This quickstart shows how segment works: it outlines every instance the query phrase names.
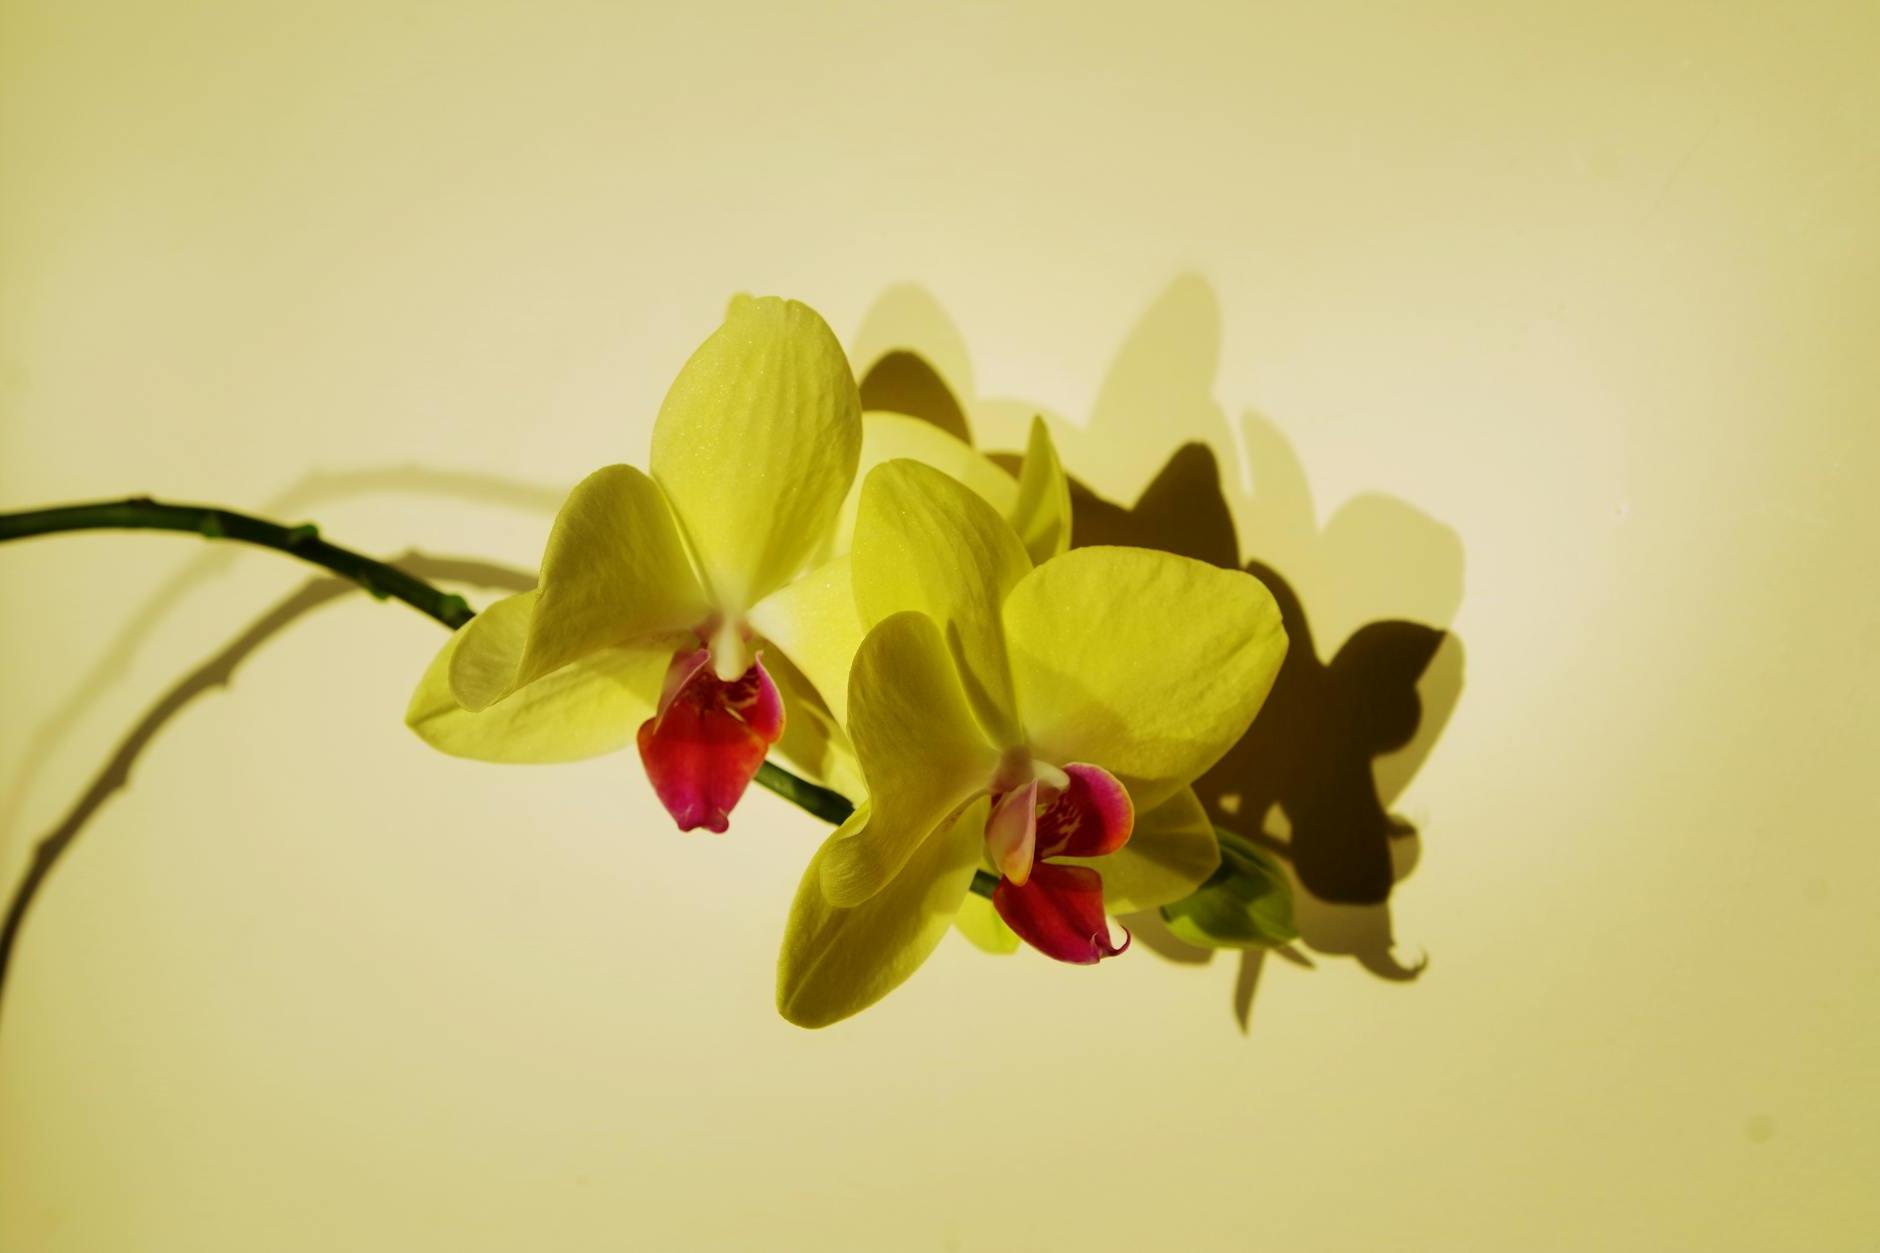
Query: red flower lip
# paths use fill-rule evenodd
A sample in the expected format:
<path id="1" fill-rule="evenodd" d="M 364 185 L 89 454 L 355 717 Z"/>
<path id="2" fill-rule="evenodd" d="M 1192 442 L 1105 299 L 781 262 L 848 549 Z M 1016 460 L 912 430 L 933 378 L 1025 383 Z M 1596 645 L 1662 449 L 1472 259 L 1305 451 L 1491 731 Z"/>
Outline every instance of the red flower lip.
<path id="1" fill-rule="evenodd" d="M 1111 944 L 1104 908 L 1101 874 L 1092 868 L 1046 860 L 1055 857 L 1101 857 L 1125 845 L 1133 829 L 1133 805 L 1124 786 L 1113 776 L 1095 765 L 1073 764 L 1063 768 L 1069 782 L 1040 811 L 1036 803 L 1039 786 L 1035 780 L 998 798 L 987 831 L 988 844 L 1004 875 L 992 898 L 998 913 L 1020 938 L 1054 959 L 1075 964 L 1091 964 L 1126 951 L 1131 939 L 1126 928 L 1121 946 Z"/>
<path id="2" fill-rule="evenodd" d="M 658 712 L 638 729 L 638 747 L 648 777 L 657 796 L 683 832 L 703 828 L 720 835 L 728 829 L 729 816 L 783 730 L 784 712 L 780 694 L 758 657 L 736 680 L 721 681 L 711 667 L 708 648 L 676 651 L 668 670 Z"/>
<path id="3" fill-rule="evenodd" d="M 1099 872 L 1080 865 L 1045 862 L 1036 865 L 1028 881 L 1022 886 L 1003 879 L 993 893 L 993 904 L 1002 918 L 1024 941 L 1060 962 L 1088 965 L 1127 951 L 1131 937 L 1126 928 L 1121 946 L 1111 944 L 1103 905 L 1102 882 Z"/>

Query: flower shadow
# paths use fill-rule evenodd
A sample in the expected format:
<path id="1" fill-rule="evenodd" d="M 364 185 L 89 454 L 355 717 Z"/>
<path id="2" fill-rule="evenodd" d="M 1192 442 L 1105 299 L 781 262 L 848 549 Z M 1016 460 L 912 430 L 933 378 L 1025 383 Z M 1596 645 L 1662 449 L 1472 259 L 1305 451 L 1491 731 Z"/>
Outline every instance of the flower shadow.
<path id="1" fill-rule="evenodd" d="M 1222 341 L 1219 305 L 1205 280 L 1183 275 L 1167 288 L 1131 329 L 1107 373 L 1085 426 L 1046 412 L 1066 464 L 1089 479 L 1073 482 L 1073 545 L 1116 544 L 1153 548 L 1256 574 L 1275 594 L 1291 641 L 1286 662 L 1254 726 L 1195 787 L 1215 822 L 1253 837 L 1282 858 L 1294 879 L 1302 942 L 1280 956 L 1309 968 L 1317 957 L 1348 957 L 1380 979 L 1407 984 L 1423 972 L 1427 958 L 1401 959 L 1389 906 L 1393 890 L 1417 865 L 1422 840 L 1415 826 L 1390 809 L 1431 751 L 1460 699 L 1463 682 L 1462 642 L 1448 627 L 1461 600 L 1463 549 L 1454 532 L 1399 499 L 1372 493 L 1347 501 L 1321 527 L 1301 462 L 1277 426 L 1254 412 L 1246 414 L 1239 432 L 1254 490 L 1242 490 L 1234 428 L 1214 397 Z M 857 337 L 856 362 L 873 361 L 862 380 L 864 407 L 911 413 L 964 437 L 978 429 L 986 445 L 1020 446 L 1025 422 L 1042 409 L 1019 400 L 976 397 L 963 339 L 936 301 L 917 286 L 899 285 L 883 293 Z M 1150 914 L 1127 920 L 1147 947 L 1176 962 L 1206 964 L 1214 953 L 1184 944 Z M 1242 953 L 1234 995 L 1234 1017 L 1247 1030 L 1265 952 Z M 1343 641 L 1323 659 L 1320 640 Z M 1161 466 L 1137 492 L 1145 467 Z"/>

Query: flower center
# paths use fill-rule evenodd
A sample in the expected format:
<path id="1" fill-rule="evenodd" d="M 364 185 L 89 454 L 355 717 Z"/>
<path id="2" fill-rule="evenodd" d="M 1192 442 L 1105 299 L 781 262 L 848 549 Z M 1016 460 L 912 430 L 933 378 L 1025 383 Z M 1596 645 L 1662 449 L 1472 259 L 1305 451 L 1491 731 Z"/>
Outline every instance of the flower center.
<path id="1" fill-rule="evenodd" d="M 1133 807 L 1120 781 L 1099 767 L 1079 763 L 1060 768 L 1020 749 L 1007 752 L 990 785 L 993 802 L 985 833 L 989 856 L 1004 878 L 1018 887 L 1026 884 L 1036 861 L 1053 856 L 1100 856 L 1124 844 L 1133 826 Z"/>
<path id="2" fill-rule="evenodd" d="M 992 809 L 986 827 L 987 849 L 1002 877 L 992 901 L 1002 919 L 1027 943 L 1060 961 L 1089 964 L 1120 952 L 1129 945 L 1127 931 L 1121 948 L 1110 941 L 1100 872 L 1089 865 L 1051 860 L 1055 858 L 1100 858 L 1123 847 L 1133 829 L 1134 807 L 1122 783 L 1102 768 L 1086 764 L 1053 765 L 1009 754 L 995 777 Z"/>
<path id="3" fill-rule="evenodd" d="M 732 633 L 747 660 L 746 668 L 727 681 L 720 670 L 718 644 L 726 633 L 721 629 L 713 633 L 711 647 L 680 648 L 671 659 L 656 715 L 638 728 L 638 746 L 650 783 L 682 831 L 703 827 L 720 834 L 728 828 L 728 816 L 761 766 L 769 747 L 781 737 L 785 717 L 780 695 L 758 656 L 751 653 L 741 632 Z"/>

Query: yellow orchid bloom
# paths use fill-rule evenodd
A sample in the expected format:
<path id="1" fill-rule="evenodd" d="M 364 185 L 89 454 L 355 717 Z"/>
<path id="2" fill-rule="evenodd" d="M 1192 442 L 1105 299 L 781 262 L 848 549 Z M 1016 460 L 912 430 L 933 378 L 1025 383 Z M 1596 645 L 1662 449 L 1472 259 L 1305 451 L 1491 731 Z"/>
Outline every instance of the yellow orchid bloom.
<path id="1" fill-rule="evenodd" d="M 1252 576 L 1156 551 L 1085 547 L 1035 565 L 1012 527 L 974 492 L 926 465 L 897 459 L 872 470 L 863 487 L 850 563 L 855 607 L 868 632 L 853 659 L 846 700 L 847 724 L 870 798 L 817 852 L 798 887 L 778 964 L 779 1011 L 798 1025 L 821 1026 L 855 1013 L 890 992 L 925 960 L 959 911 L 983 857 L 1001 874 L 992 900 L 999 918 L 1023 939 L 1057 959 L 1088 964 L 1117 953 L 1104 915 L 1151 908 L 1184 897 L 1213 873 L 1221 858 L 1211 825 L 1189 785 L 1244 735 L 1279 670 L 1287 642 L 1273 596 Z"/>
<path id="2" fill-rule="evenodd" d="M 1071 536 L 1070 487 L 1044 421 L 1035 417 L 1017 476 L 966 442 L 922 419 L 884 411 L 862 413 L 862 444 L 855 482 L 838 514 L 823 564 L 767 599 L 751 615 L 758 632 L 786 653 L 807 685 L 819 692 L 814 725 L 799 721 L 794 739 L 779 746 L 795 765 L 817 781 L 859 801 L 867 789 L 842 726 L 850 666 L 865 632 L 853 598 L 850 552 L 863 482 L 875 466 L 897 459 L 912 459 L 948 474 L 980 496 L 1019 533 L 1033 562 L 1042 562 L 1067 550 Z M 996 947 L 1000 938 L 988 928 L 997 921 L 987 912 L 988 927 L 966 929 L 977 940 Z M 979 921 L 970 906 L 963 918 Z"/>
<path id="3" fill-rule="evenodd" d="M 600 469 L 576 486 L 555 519 L 535 589 L 498 602 L 454 635 L 426 672 L 408 708 L 407 722 L 425 740 L 447 753 L 486 761 L 545 762 L 589 758 L 636 742 L 653 788 L 681 828 L 725 831 L 729 814 L 785 728 L 785 698 L 772 674 L 795 674 L 766 648 L 788 653 L 754 626 L 825 549 L 855 474 L 861 443 L 859 396 L 838 340 L 814 311 L 796 302 L 738 297 L 721 325 L 686 362 L 661 406 L 652 435 L 649 476 L 625 464 Z"/>

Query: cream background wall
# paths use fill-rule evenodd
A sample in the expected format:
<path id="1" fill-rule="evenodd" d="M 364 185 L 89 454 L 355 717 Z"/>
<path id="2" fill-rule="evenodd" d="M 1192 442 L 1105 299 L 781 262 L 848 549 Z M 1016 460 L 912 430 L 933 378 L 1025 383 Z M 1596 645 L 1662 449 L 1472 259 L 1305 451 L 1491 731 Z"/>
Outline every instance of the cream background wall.
<path id="1" fill-rule="evenodd" d="M 879 1009 L 818 1035 L 776 1019 L 769 989 L 779 925 L 819 824 L 756 793 L 725 840 L 674 835 L 629 759 L 538 769 L 484 768 L 431 755 L 398 721 L 439 628 L 409 611 L 346 596 L 294 617 L 148 738 L 126 788 L 100 804 L 27 923 L 0 1026 L 0 1248 L 21 1249 L 1853 1249 L 1880 1236 L 1874 1061 L 1880 1041 L 1879 808 L 1869 781 L 1880 697 L 1875 330 L 1880 330 L 1880 12 L 1865 4 L 646 6 L 587 4 L 7 3 L 0 27 L 0 509 L 140 491 L 313 519 L 342 543 L 532 566 L 561 492 L 599 463 L 642 459 L 663 388 L 734 290 L 784 292 L 816 305 L 865 364 L 883 347 L 915 345 L 950 374 L 984 444 L 1010 447 L 1032 409 L 1053 415 L 1075 471 L 1127 501 L 1187 438 L 1208 440 L 1227 466 L 1243 544 L 1295 577 L 1325 655 L 1364 621 L 1401 616 L 1453 627 L 1460 697 L 1423 758 L 1378 767 L 1422 847 L 1391 903 L 1396 954 L 1422 977 L 1386 982 L 1335 952 L 1263 964 L 1243 1035 L 1235 961 L 1172 965 L 1143 948 L 1094 972 L 983 957 L 956 939 Z M 88 536 L 0 549 L 0 845 L 9 882 L 164 695 L 307 582 L 289 561 L 161 536 Z"/>

